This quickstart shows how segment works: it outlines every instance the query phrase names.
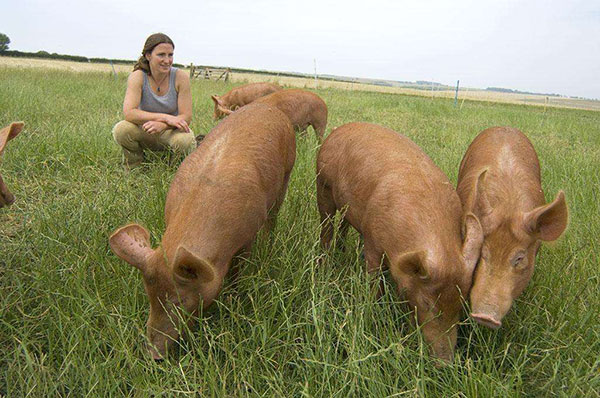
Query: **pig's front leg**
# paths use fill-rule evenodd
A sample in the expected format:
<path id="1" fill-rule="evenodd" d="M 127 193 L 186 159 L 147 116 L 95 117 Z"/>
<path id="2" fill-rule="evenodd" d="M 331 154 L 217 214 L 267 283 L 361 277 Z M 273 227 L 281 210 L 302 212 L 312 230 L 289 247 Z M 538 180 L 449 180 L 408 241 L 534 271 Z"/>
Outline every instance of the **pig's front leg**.
<path id="1" fill-rule="evenodd" d="M 251 253 L 252 241 L 244 246 L 238 252 L 231 261 L 231 265 L 229 273 L 230 283 L 232 288 L 236 287 L 239 281 L 239 277 L 241 265 L 242 262 L 246 260 L 250 257 Z"/>
<path id="2" fill-rule="evenodd" d="M 371 291 L 377 300 L 383 293 L 384 286 L 383 285 L 384 281 L 379 277 L 383 266 L 383 252 L 377 248 L 375 244 L 369 239 L 365 237 L 364 240 L 364 253 L 367 272 L 369 276 L 371 287 Z"/>

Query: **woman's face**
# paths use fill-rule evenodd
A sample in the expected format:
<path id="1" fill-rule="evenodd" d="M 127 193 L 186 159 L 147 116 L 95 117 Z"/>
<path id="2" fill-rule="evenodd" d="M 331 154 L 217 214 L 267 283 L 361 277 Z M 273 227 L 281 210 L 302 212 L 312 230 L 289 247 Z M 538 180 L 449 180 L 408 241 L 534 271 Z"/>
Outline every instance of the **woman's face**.
<path id="1" fill-rule="evenodd" d="M 155 46 L 151 53 L 146 55 L 146 58 L 149 62 L 152 73 L 168 73 L 173 62 L 173 57 L 174 49 L 172 45 L 167 43 L 162 43 L 156 46 Z"/>

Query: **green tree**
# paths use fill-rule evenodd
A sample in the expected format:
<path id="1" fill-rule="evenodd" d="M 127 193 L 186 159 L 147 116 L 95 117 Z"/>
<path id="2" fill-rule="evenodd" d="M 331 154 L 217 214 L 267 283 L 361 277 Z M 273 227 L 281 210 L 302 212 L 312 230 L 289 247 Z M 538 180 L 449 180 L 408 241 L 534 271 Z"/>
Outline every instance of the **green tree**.
<path id="1" fill-rule="evenodd" d="M 0 33 L 0 51 L 4 51 L 8 50 L 10 42 L 10 40 L 8 36 L 6 34 Z"/>

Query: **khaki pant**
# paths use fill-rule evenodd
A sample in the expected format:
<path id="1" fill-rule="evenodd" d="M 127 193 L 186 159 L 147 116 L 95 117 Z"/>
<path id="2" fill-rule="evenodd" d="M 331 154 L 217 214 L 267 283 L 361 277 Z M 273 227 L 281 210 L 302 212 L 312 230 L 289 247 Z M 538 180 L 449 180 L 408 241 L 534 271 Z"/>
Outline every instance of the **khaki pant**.
<path id="1" fill-rule="evenodd" d="M 140 165 L 144 159 L 143 152 L 145 148 L 154 151 L 163 151 L 169 149 L 181 154 L 186 155 L 196 148 L 196 142 L 193 132 L 187 133 L 178 130 L 168 129 L 156 134 L 150 134 L 146 132 L 139 126 L 133 123 L 124 120 L 117 123 L 114 127 L 112 132 L 115 140 L 123 148 L 124 164 L 128 167 L 135 167 Z"/>

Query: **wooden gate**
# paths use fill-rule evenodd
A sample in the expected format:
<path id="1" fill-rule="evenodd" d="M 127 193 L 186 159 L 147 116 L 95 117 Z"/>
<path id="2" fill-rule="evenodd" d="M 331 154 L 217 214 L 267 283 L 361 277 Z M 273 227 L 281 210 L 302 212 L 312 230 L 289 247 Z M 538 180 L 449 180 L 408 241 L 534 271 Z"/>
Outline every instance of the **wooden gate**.
<path id="1" fill-rule="evenodd" d="M 212 80 L 219 81 L 217 80 L 223 79 L 226 83 L 229 79 L 230 72 L 230 68 L 221 69 L 205 67 L 200 67 L 190 64 L 190 79 L 195 79 L 193 78 Z"/>

